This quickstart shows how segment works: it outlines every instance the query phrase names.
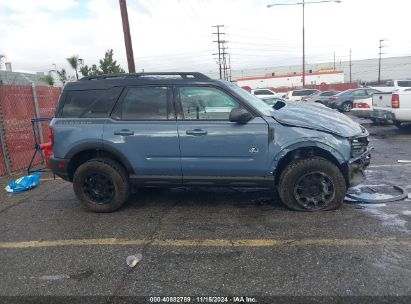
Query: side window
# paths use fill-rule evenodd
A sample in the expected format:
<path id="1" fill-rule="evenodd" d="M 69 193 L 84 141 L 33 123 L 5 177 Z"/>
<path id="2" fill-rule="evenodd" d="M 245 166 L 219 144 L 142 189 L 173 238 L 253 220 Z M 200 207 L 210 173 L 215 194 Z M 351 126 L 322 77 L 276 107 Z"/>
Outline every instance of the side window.
<path id="1" fill-rule="evenodd" d="M 379 92 L 376 90 L 367 90 L 367 94 L 368 96 L 372 96 L 373 94 Z"/>
<path id="2" fill-rule="evenodd" d="M 366 94 L 365 90 L 357 90 L 352 92 L 352 96 L 365 96 Z"/>
<path id="3" fill-rule="evenodd" d="M 72 118 L 77 118 L 81 117 L 88 118 L 96 118 L 107 117 L 110 113 L 122 90 L 119 86 L 104 90 L 93 90 L 71 91 L 67 91 L 65 95 L 64 103 L 58 111 L 57 117 Z"/>
<path id="4" fill-rule="evenodd" d="M 130 87 L 128 90 L 121 104 L 121 114 L 116 116 L 120 116 L 122 120 L 161 120 L 174 119 L 174 114 L 169 104 L 168 99 L 169 89 L 166 87 Z"/>
<path id="5" fill-rule="evenodd" d="M 184 118 L 188 120 L 229 120 L 229 115 L 232 109 L 240 107 L 236 100 L 225 93 L 217 89 L 209 87 L 181 87 L 179 90 L 180 99 Z"/>

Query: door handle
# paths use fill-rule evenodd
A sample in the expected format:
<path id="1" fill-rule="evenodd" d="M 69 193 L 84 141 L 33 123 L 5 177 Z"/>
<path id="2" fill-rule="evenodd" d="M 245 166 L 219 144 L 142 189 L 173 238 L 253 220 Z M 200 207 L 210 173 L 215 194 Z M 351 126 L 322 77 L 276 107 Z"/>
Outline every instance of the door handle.
<path id="1" fill-rule="evenodd" d="M 127 129 L 121 129 L 123 130 L 116 131 L 115 130 L 114 135 L 127 136 L 129 136 L 134 135 L 134 131 L 131 131 Z"/>
<path id="2" fill-rule="evenodd" d="M 207 130 L 203 129 L 195 129 L 191 130 L 187 130 L 186 133 L 187 135 L 191 135 L 198 136 L 205 135 L 207 134 Z"/>

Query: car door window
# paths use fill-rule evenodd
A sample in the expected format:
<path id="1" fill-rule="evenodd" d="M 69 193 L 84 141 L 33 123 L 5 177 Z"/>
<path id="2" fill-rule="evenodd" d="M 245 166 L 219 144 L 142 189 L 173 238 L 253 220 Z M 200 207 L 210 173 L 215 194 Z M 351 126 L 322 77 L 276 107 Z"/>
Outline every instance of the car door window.
<path id="1" fill-rule="evenodd" d="M 365 96 L 367 95 L 365 90 L 357 90 L 352 92 L 352 96 L 357 97 Z"/>
<path id="2" fill-rule="evenodd" d="M 122 102 L 121 107 L 119 107 L 120 113 L 115 113 L 114 117 L 124 120 L 161 120 L 174 119 L 174 114 L 168 100 L 169 89 L 166 87 L 130 87 L 128 90 Z"/>
<path id="3" fill-rule="evenodd" d="M 368 96 L 372 96 L 373 94 L 379 92 L 376 90 L 367 90 L 367 94 Z"/>
<path id="4" fill-rule="evenodd" d="M 218 89 L 210 87 L 179 87 L 179 93 L 184 120 L 229 120 L 229 115 L 232 109 L 240 107 L 236 100 L 222 91 Z"/>

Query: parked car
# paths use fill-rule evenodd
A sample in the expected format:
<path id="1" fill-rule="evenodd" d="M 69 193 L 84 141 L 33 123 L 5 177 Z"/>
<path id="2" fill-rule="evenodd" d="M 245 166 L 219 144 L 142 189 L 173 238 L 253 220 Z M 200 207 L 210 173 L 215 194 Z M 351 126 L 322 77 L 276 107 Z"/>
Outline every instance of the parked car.
<path id="1" fill-rule="evenodd" d="M 286 96 L 285 99 L 293 101 L 300 101 L 305 98 L 314 94 L 316 94 L 320 92 L 319 90 L 313 89 L 305 89 L 303 90 L 297 90 L 289 91 Z"/>
<path id="2" fill-rule="evenodd" d="M 368 97 L 368 98 L 354 100 L 353 103 L 353 108 L 351 109 L 351 113 L 356 116 L 362 118 L 372 118 L 373 107 L 372 104 L 372 97 Z"/>
<path id="3" fill-rule="evenodd" d="M 282 202 L 291 209 L 301 211 L 318 211 L 335 209 L 342 205 L 347 188 L 359 184 L 364 178 L 364 170 L 369 164 L 371 150 L 368 146 L 368 133 L 366 129 L 342 114 L 317 104 L 302 104 L 286 103 L 277 110 L 236 85 L 227 81 L 213 80 L 200 73 L 183 73 L 175 72 L 90 76 L 66 84 L 60 97 L 55 115 L 50 125 L 53 155 L 48 162 L 55 174 L 72 183 L 77 198 L 88 209 L 97 212 L 111 212 L 121 207 L 129 197 L 131 186 L 206 186 L 263 187 L 277 189 Z"/>
<path id="4" fill-rule="evenodd" d="M 267 104 L 271 106 L 274 106 L 277 102 L 281 101 L 279 102 L 286 102 L 286 100 L 282 98 L 276 97 L 265 97 L 267 98 L 262 98 L 263 101 Z"/>
<path id="5" fill-rule="evenodd" d="M 388 122 L 392 121 L 397 128 L 401 128 L 411 123 L 411 90 L 402 91 L 393 93 L 385 92 L 377 93 L 373 95 L 372 100 L 373 107 L 372 118 L 378 121 Z"/>
<path id="6" fill-rule="evenodd" d="M 251 90 L 251 94 L 252 94 L 261 99 L 263 98 L 270 97 L 279 97 L 279 95 L 275 92 L 269 89 L 253 89 L 255 90 Z"/>
<path id="7" fill-rule="evenodd" d="M 321 92 L 315 93 L 309 96 L 302 99 L 304 101 L 310 102 L 323 103 L 323 101 L 328 99 L 331 96 L 333 96 L 339 93 L 339 91 L 325 91 Z"/>
<path id="8" fill-rule="evenodd" d="M 373 94 L 379 92 L 378 90 L 370 88 L 360 88 L 358 89 L 350 89 L 339 93 L 329 98 L 323 102 L 325 105 L 333 109 L 336 109 L 343 112 L 349 112 L 353 108 L 353 104 L 354 100 L 367 98 L 372 97 Z"/>

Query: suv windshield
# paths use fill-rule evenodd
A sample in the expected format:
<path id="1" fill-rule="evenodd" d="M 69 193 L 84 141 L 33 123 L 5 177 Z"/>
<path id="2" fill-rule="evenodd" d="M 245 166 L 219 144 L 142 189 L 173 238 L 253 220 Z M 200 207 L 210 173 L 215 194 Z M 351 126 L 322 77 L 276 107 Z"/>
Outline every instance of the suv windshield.
<path id="1" fill-rule="evenodd" d="M 234 84 L 228 83 L 229 86 L 234 90 L 249 103 L 255 108 L 263 114 L 263 115 L 270 116 L 273 109 L 263 101 L 245 90 Z"/>

